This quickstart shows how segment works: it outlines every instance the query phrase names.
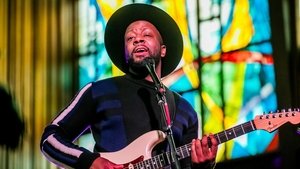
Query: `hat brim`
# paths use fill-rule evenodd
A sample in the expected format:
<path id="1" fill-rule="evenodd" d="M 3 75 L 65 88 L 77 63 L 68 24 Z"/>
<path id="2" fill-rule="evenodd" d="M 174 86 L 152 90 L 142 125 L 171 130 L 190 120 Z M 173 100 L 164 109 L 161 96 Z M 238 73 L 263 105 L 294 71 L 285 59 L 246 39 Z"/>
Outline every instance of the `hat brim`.
<path id="1" fill-rule="evenodd" d="M 134 3 L 132 4 L 126 5 L 118 9 L 110 18 L 107 23 L 104 37 L 106 50 L 110 58 L 114 64 L 116 66 L 125 73 L 128 73 L 128 65 L 124 56 L 125 52 L 124 36 L 126 29 L 128 25 L 135 21 L 140 20 L 145 20 L 150 22 L 157 28 L 161 35 L 164 43 L 167 49 L 166 56 L 162 58 L 162 70 L 161 75 L 162 77 L 166 76 L 175 70 L 181 59 L 183 50 L 183 41 L 181 33 L 179 28 L 175 21 L 164 11 L 154 6 L 147 4 Z"/>

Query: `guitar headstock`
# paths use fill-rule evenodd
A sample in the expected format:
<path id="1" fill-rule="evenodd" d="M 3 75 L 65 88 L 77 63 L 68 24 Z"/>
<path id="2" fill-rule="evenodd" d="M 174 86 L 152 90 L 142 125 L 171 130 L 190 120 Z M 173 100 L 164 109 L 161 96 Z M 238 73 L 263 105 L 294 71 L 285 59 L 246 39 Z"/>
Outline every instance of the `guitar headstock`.
<path id="1" fill-rule="evenodd" d="M 300 123 L 300 109 L 298 108 L 293 110 L 291 109 L 278 111 L 273 113 L 274 112 L 271 112 L 267 114 L 261 115 L 257 115 L 253 121 L 255 125 L 256 129 L 261 129 L 265 130 L 269 132 L 272 132 L 277 129 L 284 124 L 288 122 L 293 124 L 297 124 Z"/>

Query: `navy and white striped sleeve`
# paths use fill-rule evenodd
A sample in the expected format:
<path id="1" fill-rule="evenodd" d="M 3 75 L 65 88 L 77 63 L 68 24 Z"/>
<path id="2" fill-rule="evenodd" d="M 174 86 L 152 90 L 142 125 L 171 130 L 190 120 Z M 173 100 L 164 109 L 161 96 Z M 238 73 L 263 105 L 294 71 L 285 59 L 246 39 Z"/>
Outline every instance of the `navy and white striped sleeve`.
<path id="1" fill-rule="evenodd" d="M 94 106 L 91 87 L 92 87 L 92 83 L 89 83 L 79 91 L 75 97 L 67 107 L 62 111 L 59 114 L 45 129 L 41 139 L 40 145 L 41 151 L 47 159 L 55 164 L 60 167 L 67 168 L 82 168 L 80 169 L 88 168 L 92 163 L 99 155 L 98 153 L 94 153 L 73 143 L 85 130 L 89 128 L 91 120 L 93 118 Z"/>

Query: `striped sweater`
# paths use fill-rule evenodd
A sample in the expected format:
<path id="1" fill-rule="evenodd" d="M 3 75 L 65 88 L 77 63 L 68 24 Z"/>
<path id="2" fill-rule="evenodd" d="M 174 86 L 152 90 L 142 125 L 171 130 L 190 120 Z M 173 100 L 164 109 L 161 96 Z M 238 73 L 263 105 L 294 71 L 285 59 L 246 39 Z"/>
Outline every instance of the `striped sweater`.
<path id="1" fill-rule="evenodd" d="M 63 110 L 45 127 L 40 146 L 42 152 L 47 159 L 60 167 L 67 168 L 78 168 L 82 169 L 89 168 L 94 160 L 100 155 L 96 152 L 113 152 L 122 149 L 143 134 L 149 131 L 162 129 L 162 114 L 161 109 L 157 102 L 157 93 L 153 83 L 145 80 L 136 80 L 126 75 L 97 81 L 88 84 L 81 89 L 67 107 Z M 198 130 L 198 125 L 197 114 L 189 103 L 178 94 L 167 89 L 167 102 L 170 108 L 172 123 L 172 130 L 175 143 L 177 147 L 191 142 L 193 138 L 197 138 Z M 94 151 L 92 152 L 75 144 L 74 141 L 87 130 L 90 130 L 95 141 Z M 160 152 L 166 150 L 166 146 L 158 146 L 155 151 Z"/>

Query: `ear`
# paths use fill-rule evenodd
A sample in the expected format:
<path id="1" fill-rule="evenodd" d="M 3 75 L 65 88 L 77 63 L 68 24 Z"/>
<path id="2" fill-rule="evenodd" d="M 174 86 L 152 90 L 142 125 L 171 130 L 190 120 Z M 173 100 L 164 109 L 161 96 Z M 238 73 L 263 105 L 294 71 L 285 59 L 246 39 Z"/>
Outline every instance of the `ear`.
<path id="1" fill-rule="evenodd" d="M 165 57 L 167 51 L 165 50 L 167 50 L 165 45 L 161 45 L 161 57 Z"/>

